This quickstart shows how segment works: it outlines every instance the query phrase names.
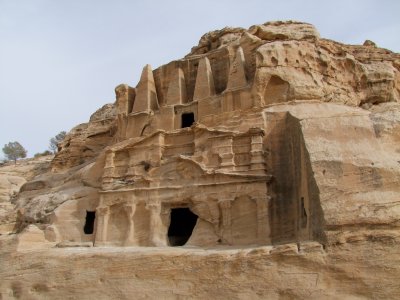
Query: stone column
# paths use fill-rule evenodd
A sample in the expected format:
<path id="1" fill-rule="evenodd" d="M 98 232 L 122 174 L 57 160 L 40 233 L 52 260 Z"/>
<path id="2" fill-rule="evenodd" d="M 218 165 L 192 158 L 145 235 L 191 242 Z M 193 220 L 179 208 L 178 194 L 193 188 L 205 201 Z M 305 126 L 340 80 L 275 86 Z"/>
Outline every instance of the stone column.
<path id="1" fill-rule="evenodd" d="M 102 207 L 98 207 L 96 210 L 97 223 L 96 227 L 96 231 L 95 246 L 101 246 L 106 244 L 107 240 L 108 221 L 109 221 L 110 210 L 108 206 L 104 206 Z"/>
<path id="2" fill-rule="evenodd" d="M 220 200 L 218 203 L 221 211 L 222 219 L 221 225 L 222 227 L 222 235 L 225 241 L 226 240 L 230 245 L 232 242 L 232 227 L 231 212 L 231 208 L 232 200 L 228 199 L 223 199 L 225 200 Z"/>
<path id="3" fill-rule="evenodd" d="M 128 204 L 130 205 L 125 205 L 124 208 L 128 218 L 128 229 L 126 237 L 124 244 L 126 246 L 133 246 L 137 245 L 137 244 L 134 233 L 134 216 L 136 209 L 136 204 Z"/>
<path id="4" fill-rule="evenodd" d="M 167 246 L 167 243 L 165 229 L 162 221 L 161 212 L 161 203 L 150 203 L 146 205 L 146 207 L 150 212 L 150 216 L 149 237 L 149 242 L 151 246 Z"/>
<path id="5" fill-rule="evenodd" d="M 257 210 L 257 238 L 259 243 L 262 244 L 270 244 L 271 242 L 271 231 L 269 221 L 270 221 L 269 214 L 269 204 L 271 197 L 270 197 L 266 195 L 263 195 L 256 198 Z"/>
<path id="6" fill-rule="evenodd" d="M 263 147 L 263 138 L 264 132 L 259 128 L 250 128 L 249 132 L 251 135 L 251 148 L 250 155 L 251 153 L 250 169 L 258 174 L 265 174 L 265 161 Z"/>

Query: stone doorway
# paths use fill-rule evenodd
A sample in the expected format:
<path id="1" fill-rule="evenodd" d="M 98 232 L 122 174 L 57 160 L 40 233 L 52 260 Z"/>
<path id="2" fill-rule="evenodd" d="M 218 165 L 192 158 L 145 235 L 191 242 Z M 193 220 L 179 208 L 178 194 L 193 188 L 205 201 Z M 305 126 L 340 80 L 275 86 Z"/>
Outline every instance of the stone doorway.
<path id="1" fill-rule="evenodd" d="M 170 246 L 184 246 L 189 239 L 196 224 L 198 216 L 192 212 L 191 212 L 189 208 L 172 208 L 170 218 L 170 225 L 168 231 L 168 238 Z"/>
<path id="2" fill-rule="evenodd" d="M 84 228 L 84 233 L 87 234 L 93 234 L 94 228 L 95 215 L 95 211 L 86 211 L 86 218 Z"/>

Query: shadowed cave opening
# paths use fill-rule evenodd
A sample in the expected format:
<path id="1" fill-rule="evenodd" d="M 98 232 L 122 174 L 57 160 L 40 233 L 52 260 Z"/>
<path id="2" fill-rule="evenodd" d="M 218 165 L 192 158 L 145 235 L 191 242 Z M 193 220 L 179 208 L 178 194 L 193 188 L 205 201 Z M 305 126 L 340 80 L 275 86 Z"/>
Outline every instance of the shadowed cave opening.
<path id="1" fill-rule="evenodd" d="M 181 116 L 181 128 L 189 127 L 195 122 L 194 117 L 194 113 L 183 113 Z"/>
<path id="2" fill-rule="evenodd" d="M 86 219 L 84 227 L 84 233 L 87 234 L 93 234 L 94 228 L 95 215 L 95 211 L 86 211 Z"/>
<path id="3" fill-rule="evenodd" d="M 171 246 L 184 246 L 189 239 L 196 224 L 198 216 L 191 212 L 189 208 L 172 208 L 171 211 L 171 220 L 168 232 L 168 236 L 169 242 Z"/>

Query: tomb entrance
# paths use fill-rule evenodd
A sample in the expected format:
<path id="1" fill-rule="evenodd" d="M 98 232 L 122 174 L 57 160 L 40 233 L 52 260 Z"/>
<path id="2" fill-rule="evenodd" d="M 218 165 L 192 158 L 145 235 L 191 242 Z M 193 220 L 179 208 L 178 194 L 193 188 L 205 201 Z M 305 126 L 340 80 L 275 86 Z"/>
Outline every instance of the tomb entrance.
<path id="1" fill-rule="evenodd" d="M 86 218 L 84 228 L 84 233 L 87 234 L 93 234 L 94 228 L 95 215 L 95 211 L 86 211 Z"/>
<path id="2" fill-rule="evenodd" d="M 189 239 L 196 224 L 198 216 L 192 212 L 189 208 L 172 208 L 170 216 L 170 225 L 168 231 L 168 238 L 170 246 L 184 246 Z"/>

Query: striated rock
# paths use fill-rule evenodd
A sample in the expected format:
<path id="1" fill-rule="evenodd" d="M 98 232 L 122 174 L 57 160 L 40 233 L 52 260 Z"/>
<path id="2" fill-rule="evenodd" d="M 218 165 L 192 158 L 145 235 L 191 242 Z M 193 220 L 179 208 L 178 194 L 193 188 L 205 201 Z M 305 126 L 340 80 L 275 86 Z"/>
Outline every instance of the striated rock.
<path id="1" fill-rule="evenodd" d="M 400 208 L 400 55 L 377 47 L 370 42 L 363 45 L 345 45 L 321 38 L 313 25 L 288 20 L 252 26 L 247 30 L 240 28 L 226 28 L 206 34 L 185 58 L 164 65 L 153 71 L 149 65 L 145 66 L 136 89 L 124 83 L 115 88 L 116 102 L 97 111 L 87 124 L 78 125 L 67 135 L 52 163 L 52 169 L 24 181 L 8 179 L 7 188 L 15 190 L 13 235 L 0 237 L 0 290 L 1 295 L 17 295 L 21 298 L 129 298 L 140 293 L 143 298 L 288 299 L 308 298 L 373 299 L 397 299 L 399 294 Z M 84 289 L 71 288 L 84 284 Z"/>

